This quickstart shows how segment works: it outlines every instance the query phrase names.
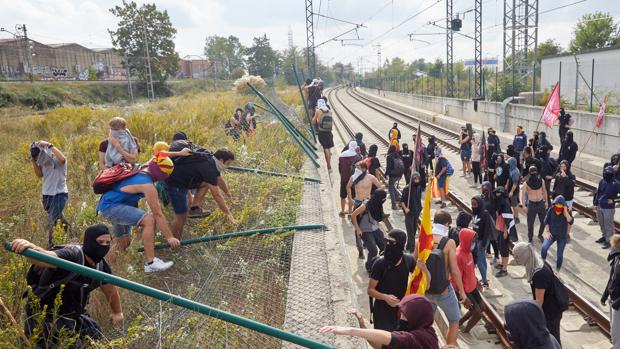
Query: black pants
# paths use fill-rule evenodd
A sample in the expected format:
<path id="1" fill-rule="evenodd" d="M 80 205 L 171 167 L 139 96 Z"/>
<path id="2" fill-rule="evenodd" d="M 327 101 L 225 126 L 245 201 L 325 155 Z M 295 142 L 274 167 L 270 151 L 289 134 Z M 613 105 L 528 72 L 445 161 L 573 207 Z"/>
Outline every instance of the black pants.
<path id="1" fill-rule="evenodd" d="M 545 225 L 544 226 L 545 213 L 546 215 L 544 201 L 545 200 L 536 202 L 529 201 L 527 206 L 528 210 L 527 215 L 528 239 L 531 242 L 533 238 L 534 226 L 535 221 L 537 216 L 538 217 L 540 225 L 539 227 L 538 236 L 542 236 L 544 231 Z"/>
<path id="2" fill-rule="evenodd" d="M 62 330 L 69 331 L 69 336 L 73 333 L 79 334 L 78 342 L 67 348 L 72 349 L 84 348 L 88 342 L 84 340 L 87 336 L 95 340 L 101 339 L 103 336 L 100 326 L 87 314 L 83 314 L 75 319 L 61 316 L 57 318 L 55 323 L 53 323 L 54 319 L 51 315 L 46 316 L 41 325 L 38 341 L 35 348 L 38 349 L 55 348 L 58 339 L 58 333 Z M 32 336 L 38 325 L 36 314 L 32 315 L 27 309 L 26 313 L 27 317 L 24 327 L 25 333 L 28 338 Z"/>
<path id="3" fill-rule="evenodd" d="M 415 247 L 416 242 L 415 240 L 418 227 L 419 223 L 419 215 L 411 214 L 405 214 L 405 224 L 407 236 L 406 251 L 413 252 Z"/>
<path id="4" fill-rule="evenodd" d="M 379 300 L 374 300 L 374 307 L 372 317 L 373 321 L 374 329 L 384 330 L 385 331 L 392 332 L 397 329 L 399 316 L 398 315 L 398 307 L 390 307 L 386 302 Z"/>
<path id="5" fill-rule="evenodd" d="M 410 182 L 411 176 L 411 167 L 406 167 L 405 174 L 405 179 L 407 186 Z"/>
<path id="6" fill-rule="evenodd" d="M 377 256 L 379 252 L 384 250 L 386 245 L 385 238 L 383 232 L 379 229 L 371 232 L 362 232 L 362 239 L 366 248 L 368 252 L 367 260 L 365 265 L 368 272 L 370 273 L 372 267 L 373 259 Z"/>
<path id="7" fill-rule="evenodd" d="M 480 162 L 472 162 L 472 168 L 474 179 L 474 183 L 478 183 L 482 184 L 482 177 L 480 165 Z"/>
<path id="8" fill-rule="evenodd" d="M 555 337 L 555 338 L 560 345 L 561 347 L 560 332 L 560 325 L 562 316 L 561 312 L 558 317 L 553 319 L 546 319 L 547 327 L 552 336 Z"/>
<path id="9" fill-rule="evenodd" d="M 499 249 L 497 240 L 491 240 L 490 243 L 487 248 L 487 253 L 491 253 L 491 247 L 493 250 L 495 259 L 499 258 Z"/>

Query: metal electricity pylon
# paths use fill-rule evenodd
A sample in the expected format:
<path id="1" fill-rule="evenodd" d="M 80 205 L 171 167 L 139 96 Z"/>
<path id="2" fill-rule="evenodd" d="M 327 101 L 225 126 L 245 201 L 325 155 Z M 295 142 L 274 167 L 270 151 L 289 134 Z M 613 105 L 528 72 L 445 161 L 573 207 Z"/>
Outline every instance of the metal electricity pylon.
<path id="1" fill-rule="evenodd" d="M 307 39 L 306 48 L 306 61 L 310 77 L 313 78 L 316 76 L 316 60 L 314 40 L 314 30 L 313 19 L 314 15 L 313 10 L 313 4 L 312 0 L 305 0 L 306 28 Z"/>
<path id="2" fill-rule="evenodd" d="M 532 64 L 535 60 L 537 47 L 538 35 L 538 0 L 504 0 L 504 10 L 503 27 L 504 31 L 503 40 L 503 59 L 504 75 L 510 77 L 512 84 L 512 94 L 514 95 L 518 93 L 516 86 L 520 82 L 526 80 L 528 75 L 532 74 Z"/>

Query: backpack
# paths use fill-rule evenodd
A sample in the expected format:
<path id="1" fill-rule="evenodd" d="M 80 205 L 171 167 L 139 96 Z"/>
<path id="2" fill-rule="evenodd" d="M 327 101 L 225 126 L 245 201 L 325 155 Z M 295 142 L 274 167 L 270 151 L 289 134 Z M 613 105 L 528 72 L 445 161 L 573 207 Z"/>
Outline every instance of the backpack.
<path id="1" fill-rule="evenodd" d="M 450 162 L 446 159 L 446 176 L 452 176 L 454 174 L 454 170 Z"/>
<path id="2" fill-rule="evenodd" d="M 441 294 L 449 285 L 449 280 L 446 273 L 444 254 L 443 250 L 449 239 L 448 237 L 443 237 L 436 248 L 433 248 L 426 262 L 427 267 L 431 275 L 431 282 L 427 291 L 428 294 Z"/>
<path id="3" fill-rule="evenodd" d="M 99 172 L 92 185 L 95 194 L 103 194 L 113 189 L 117 183 L 140 172 L 141 166 L 137 164 L 120 163 L 108 168 L 107 168 Z"/>
<path id="4" fill-rule="evenodd" d="M 395 155 L 393 155 L 393 167 L 391 172 L 389 175 L 397 177 L 401 177 L 405 172 L 405 168 L 403 160 L 399 156 Z"/>
<path id="5" fill-rule="evenodd" d="M 94 280 L 89 284 L 85 284 L 74 280 L 80 276 L 80 274 L 73 272 L 68 273 L 65 277 L 58 279 L 53 279 L 55 271 L 55 269 L 45 268 L 39 266 L 31 265 L 27 272 L 26 277 L 27 284 L 31 287 L 33 294 L 38 297 L 41 301 L 46 301 L 46 297 L 53 291 L 63 285 L 74 284 L 80 287 L 88 287 L 95 289 L 101 285 L 100 281 Z M 65 248 L 71 248 L 78 249 L 81 257 L 79 264 L 84 266 L 85 262 L 84 253 L 81 246 L 75 245 L 59 245 L 51 247 L 51 252 Z M 96 265 L 96 269 L 100 271 L 102 270 L 102 260 Z M 27 292 L 25 292 L 23 297 L 27 296 Z"/>
<path id="6" fill-rule="evenodd" d="M 170 143 L 170 151 L 173 152 L 181 151 L 182 149 L 186 148 L 190 149 L 191 153 L 190 157 L 194 155 L 201 156 L 213 156 L 212 152 L 205 148 L 195 144 L 187 140 L 178 140 Z"/>
<path id="7" fill-rule="evenodd" d="M 404 252 L 403 257 L 403 262 L 405 265 L 408 274 L 410 273 L 411 267 L 415 265 L 413 258 L 410 254 Z M 370 319 L 370 323 L 373 324 L 373 316 L 372 316 L 374 309 L 374 298 L 370 296 L 369 297 Z M 385 273 L 395 266 L 390 265 L 384 268 L 378 281 L 377 285 L 378 287 L 385 276 Z M 383 258 L 383 250 L 381 253 L 373 258 L 371 262 L 372 268 L 378 260 Z"/>
<path id="8" fill-rule="evenodd" d="M 332 130 L 333 122 L 333 118 L 330 112 L 323 112 L 323 113 L 318 124 L 318 131 L 325 132 L 331 132 Z"/>
<path id="9" fill-rule="evenodd" d="M 570 302 L 568 291 L 564 285 L 559 279 L 556 274 L 552 272 L 553 278 L 552 283 L 553 293 L 557 303 L 558 307 L 561 311 L 565 311 L 568 309 Z"/>

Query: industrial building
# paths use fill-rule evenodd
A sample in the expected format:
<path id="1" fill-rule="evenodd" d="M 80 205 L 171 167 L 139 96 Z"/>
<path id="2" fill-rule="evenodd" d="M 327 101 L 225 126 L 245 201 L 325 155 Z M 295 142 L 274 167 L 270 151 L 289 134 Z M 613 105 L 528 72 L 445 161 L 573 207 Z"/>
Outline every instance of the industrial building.
<path id="1" fill-rule="evenodd" d="M 11 39 L 0 39 L 0 80 L 28 80 L 31 74 L 35 80 L 88 80 L 89 67 L 95 70 L 98 80 L 121 80 L 126 79 L 125 70 L 122 66 L 122 58 L 112 48 L 96 49 L 90 49 L 75 43 L 51 44 L 44 44 L 33 40 Z"/>
<path id="2" fill-rule="evenodd" d="M 561 97 L 572 104 L 589 105 L 591 97 L 594 101 L 594 105 L 598 105 L 596 99 L 602 100 L 604 96 L 608 95 L 610 105 L 616 105 L 620 102 L 617 92 L 620 88 L 620 47 L 611 47 L 588 51 L 577 54 L 568 53 L 552 56 L 543 57 L 541 63 L 541 79 L 540 86 L 542 91 L 546 90 L 551 91 L 554 85 L 559 82 Z M 592 96 L 590 86 L 594 86 Z"/>

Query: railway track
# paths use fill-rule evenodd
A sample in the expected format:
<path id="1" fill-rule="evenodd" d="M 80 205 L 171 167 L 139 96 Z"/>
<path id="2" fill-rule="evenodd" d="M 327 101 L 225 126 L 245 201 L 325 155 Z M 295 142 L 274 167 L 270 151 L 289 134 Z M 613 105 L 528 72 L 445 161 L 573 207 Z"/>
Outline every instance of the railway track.
<path id="1" fill-rule="evenodd" d="M 573 309 L 580 313 L 589 325 L 598 327 L 607 338 L 611 338 L 610 325 L 610 321 L 606 314 L 580 294 L 573 288 L 562 282 L 568 291 L 571 303 Z M 336 105 L 342 106 L 361 125 L 377 139 L 382 146 L 387 147 L 388 141 L 382 137 L 380 133 L 362 119 L 345 104 L 341 100 L 337 93 L 339 89 L 333 89 L 328 92 L 328 100 L 336 102 L 331 104 L 338 118 L 339 122 L 352 139 L 354 132 L 351 128 L 344 120 Z M 496 310 L 494 306 L 482 295 L 483 304 L 485 305 L 484 317 L 494 328 L 501 345 L 507 348 L 511 348 L 511 343 L 508 338 L 504 320 Z M 447 198 L 460 210 L 472 213 L 471 208 L 468 203 L 450 191 Z M 459 151 L 458 147 L 446 140 L 437 138 L 438 142 L 444 145 L 451 151 Z M 440 128 L 429 123 L 421 121 L 421 122 L 445 135 L 455 134 L 454 132 Z M 357 99 L 361 103 L 382 114 L 393 120 L 399 120 L 378 108 L 365 103 Z M 406 124 L 402 124 L 406 127 L 418 131 L 416 128 Z M 345 92 L 354 98 L 349 89 Z M 341 139 L 345 139 L 338 129 Z M 430 134 L 422 131 L 422 134 L 428 135 Z M 410 117 L 416 121 L 420 120 Z M 401 112 L 395 111 L 397 113 L 401 114 Z"/>
<path id="2" fill-rule="evenodd" d="M 451 130 L 443 128 L 434 124 L 398 110 L 381 104 L 357 93 L 352 88 L 347 88 L 346 92 L 349 96 L 367 107 L 396 122 L 400 122 L 405 128 L 418 132 L 417 127 L 402 122 L 403 120 L 399 118 L 402 117 L 410 121 L 418 122 L 426 128 L 434 130 L 432 133 L 422 130 L 422 134 L 428 137 L 432 135 L 436 137 L 437 142 L 453 152 L 460 152 L 459 147 L 453 142 L 460 138 L 460 134 Z M 597 218 L 595 209 L 574 199 L 573 207 L 576 211 L 596 222 Z M 579 179 L 576 179 L 575 185 L 583 190 L 593 194 L 597 189 L 594 185 Z M 615 232 L 620 234 L 620 222 L 614 221 Z M 439 133 L 443 137 L 437 137 Z M 394 117 L 395 113 L 399 117 Z"/>

